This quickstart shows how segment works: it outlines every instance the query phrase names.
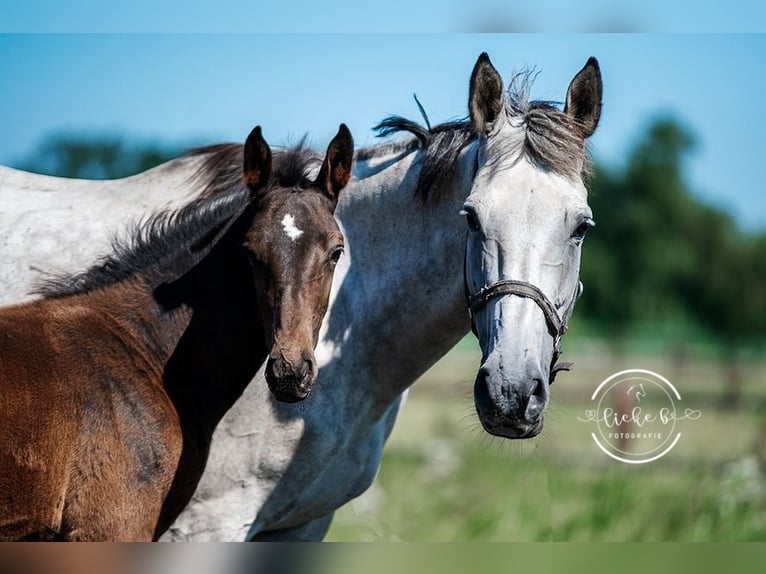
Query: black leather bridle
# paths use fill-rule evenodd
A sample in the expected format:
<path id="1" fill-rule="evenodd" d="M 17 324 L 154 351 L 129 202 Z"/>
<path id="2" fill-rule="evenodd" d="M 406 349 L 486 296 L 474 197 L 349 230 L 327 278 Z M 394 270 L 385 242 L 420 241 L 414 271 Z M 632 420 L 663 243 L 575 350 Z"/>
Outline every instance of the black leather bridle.
<path id="1" fill-rule="evenodd" d="M 475 315 L 493 299 L 509 295 L 513 295 L 530 299 L 536 303 L 543 313 L 548 330 L 554 340 L 554 346 L 550 369 L 549 384 L 553 383 L 556 375 L 561 371 L 570 371 L 574 366 L 574 362 L 565 362 L 557 363 L 558 359 L 562 352 L 561 341 L 568 328 L 568 321 L 571 315 L 575 304 L 583 290 L 582 282 L 578 280 L 575 290 L 562 316 L 553 304 L 539 288 L 527 282 L 509 279 L 501 280 L 493 284 L 484 287 L 474 294 L 470 293 L 467 273 L 468 273 L 467 259 L 468 251 L 466 243 L 466 258 L 464 262 L 464 275 L 465 295 L 473 332 L 478 337 L 475 322 Z"/>

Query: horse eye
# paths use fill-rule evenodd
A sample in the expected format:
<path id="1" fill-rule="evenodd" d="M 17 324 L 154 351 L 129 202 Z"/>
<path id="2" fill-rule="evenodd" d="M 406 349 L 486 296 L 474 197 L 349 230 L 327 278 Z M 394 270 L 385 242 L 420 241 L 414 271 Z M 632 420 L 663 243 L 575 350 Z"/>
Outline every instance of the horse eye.
<path id="1" fill-rule="evenodd" d="M 460 211 L 460 214 L 465 216 L 467 224 L 470 230 L 475 232 L 479 230 L 479 226 L 478 219 L 475 213 L 472 209 L 467 209 L 465 208 Z"/>
<path id="2" fill-rule="evenodd" d="M 344 251 L 344 247 L 340 246 L 337 246 L 330 254 L 330 260 L 332 264 L 337 264 L 341 257 Z"/>
<path id="3" fill-rule="evenodd" d="M 572 235 L 574 239 L 582 240 L 586 235 L 588 231 L 591 227 L 595 226 L 595 222 L 591 219 L 586 219 L 577 227 Z"/>

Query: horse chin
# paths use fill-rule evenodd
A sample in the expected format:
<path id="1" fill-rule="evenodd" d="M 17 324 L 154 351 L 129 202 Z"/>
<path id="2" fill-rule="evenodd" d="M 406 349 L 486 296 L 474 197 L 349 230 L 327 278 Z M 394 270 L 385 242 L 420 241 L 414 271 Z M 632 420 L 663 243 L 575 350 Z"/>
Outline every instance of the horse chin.
<path id="1" fill-rule="evenodd" d="M 511 425 L 498 421 L 488 421 L 480 415 L 479 417 L 483 428 L 488 433 L 494 436 L 510 439 L 526 439 L 535 437 L 542 432 L 544 424 L 542 415 L 536 423 L 529 425 L 522 424 L 516 425 Z"/>
<path id="2" fill-rule="evenodd" d="M 311 394 L 311 389 L 309 388 L 305 390 L 292 385 L 269 384 L 270 391 L 275 399 L 280 402 L 289 403 L 295 403 L 305 400 Z"/>
<path id="3" fill-rule="evenodd" d="M 269 358 L 265 371 L 266 382 L 274 398 L 280 402 L 293 403 L 305 400 L 310 394 L 313 388 L 317 373 L 313 359 L 295 360 L 294 364 L 287 361 L 281 355 L 276 358 Z"/>
<path id="4" fill-rule="evenodd" d="M 313 377 L 310 375 L 299 380 L 291 376 L 277 378 L 267 370 L 265 377 L 270 391 L 275 399 L 280 402 L 289 403 L 295 403 L 305 400 L 310 395 L 313 388 Z"/>

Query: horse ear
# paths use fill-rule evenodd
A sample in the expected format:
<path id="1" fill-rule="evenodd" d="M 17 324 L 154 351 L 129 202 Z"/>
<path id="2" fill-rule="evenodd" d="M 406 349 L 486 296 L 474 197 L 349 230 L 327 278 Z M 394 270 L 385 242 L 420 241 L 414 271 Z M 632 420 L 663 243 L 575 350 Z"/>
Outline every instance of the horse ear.
<path id="1" fill-rule="evenodd" d="M 256 126 L 249 135 L 245 143 L 244 152 L 243 175 L 245 183 L 250 190 L 251 196 L 254 198 L 263 195 L 267 187 L 272 167 L 272 158 L 271 149 L 264 139 L 262 135 L 260 126 Z"/>
<path id="2" fill-rule="evenodd" d="M 487 134 L 492 124 L 503 110 L 505 101 L 502 78 L 492 64 L 486 52 L 480 55 L 473 70 L 470 81 L 469 102 L 470 115 L 475 128 L 478 132 Z"/>
<path id="3" fill-rule="evenodd" d="M 347 184 L 350 179 L 354 150 L 354 144 L 352 136 L 347 126 L 341 123 L 338 132 L 329 145 L 322 165 L 315 182 L 327 195 L 337 203 L 339 193 Z"/>
<path id="4" fill-rule="evenodd" d="M 574 117 L 581 126 L 585 138 L 593 134 L 599 122 L 602 105 L 602 79 L 598 62 L 595 57 L 590 57 L 584 67 L 572 80 L 568 88 L 564 112 Z"/>

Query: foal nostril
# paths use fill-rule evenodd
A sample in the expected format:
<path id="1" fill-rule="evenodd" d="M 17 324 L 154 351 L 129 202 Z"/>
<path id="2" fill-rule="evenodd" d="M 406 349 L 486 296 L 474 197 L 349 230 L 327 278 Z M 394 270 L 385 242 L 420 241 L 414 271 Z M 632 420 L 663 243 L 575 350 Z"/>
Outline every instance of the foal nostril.
<path id="1" fill-rule="evenodd" d="M 538 420 L 542 414 L 547 403 L 548 393 L 545 382 L 541 379 L 535 377 L 532 381 L 528 403 L 525 412 L 526 419 L 530 422 L 534 422 Z"/>
<path id="2" fill-rule="evenodd" d="M 301 363 L 300 368 L 298 374 L 299 379 L 303 380 L 311 376 L 313 371 L 313 365 L 311 360 L 305 359 Z"/>
<path id="3" fill-rule="evenodd" d="M 284 373 L 284 362 L 280 358 L 274 359 L 271 364 L 271 372 L 274 377 L 278 379 L 282 377 Z"/>

